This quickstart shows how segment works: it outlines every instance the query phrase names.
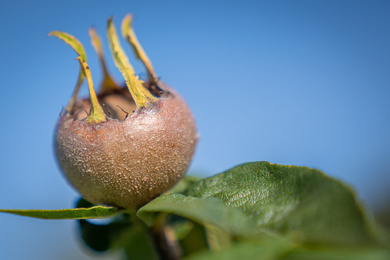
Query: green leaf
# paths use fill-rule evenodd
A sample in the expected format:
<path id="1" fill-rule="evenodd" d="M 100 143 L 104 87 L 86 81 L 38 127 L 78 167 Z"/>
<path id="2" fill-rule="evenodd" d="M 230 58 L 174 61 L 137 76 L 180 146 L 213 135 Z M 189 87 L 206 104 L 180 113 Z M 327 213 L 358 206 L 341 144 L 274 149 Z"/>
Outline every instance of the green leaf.
<path id="1" fill-rule="evenodd" d="M 140 223 L 133 227 L 127 235 L 127 242 L 125 247 L 125 251 L 128 259 L 156 260 L 160 259 L 157 252 L 152 240 L 149 235 L 145 225 L 141 225 Z"/>
<path id="2" fill-rule="evenodd" d="M 42 219 L 86 219 L 107 218 L 112 217 L 125 211 L 119 209 L 115 207 L 94 206 L 89 208 L 64 209 L 54 210 L 20 210 L 0 209 L 0 212 L 13 214 L 17 215 L 30 217 Z"/>
<path id="3" fill-rule="evenodd" d="M 207 237 L 207 242 L 210 249 L 215 251 L 230 247 L 232 243 L 232 237 L 230 233 L 225 230 L 213 225 L 205 224 L 205 229 Z"/>
<path id="4" fill-rule="evenodd" d="M 78 221 L 79 225 L 79 231 L 82 238 L 85 244 L 92 249 L 99 252 L 118 248 L 126 244 L 126 234 L 135 226 L 130 220 L 130 216 L 127 214 L 120 214 L 115 216 L 111 222 L 107 224 L 94 224 L 86 220 L 82 219 Z M 76 208 L 89 208 L 95 206 L 82 198 L 77 202 Z"/>
<path id="5" fill-rule="evenodd" d="M 291 250 L 296 247 L 295 245 L 286 241 L 282 239 L 274 238 L 268 238 L 266 239 L 255 240 L 241 241 L 236 243 L 232 246 L 223 250 L 198 252 L 198 253 L 184 258 L 184 260 L 226 260 L 249 259 L 283 259 L 282 256 L 287 253 Z"/>
<path id="6" fill-rule="evenodd" d="M 187 255 L 195 253 L 199 251 L 203 251 L 208 249 L 207 236 L 205 228 L 202 226 L 189 220 L 186 220 L 188 231 L 184 234 L 177 234 L 176 236 L 180 245 L 183 255 Z M 175 230 L 176 226 L 172 226 L 176 233 L 179 230 Z"/>
<path id="7" fill-rule="evenodd" d="M 310 249 L 299 246 L 280 239 L 262 239 L 264 240 L 240 241 L 229 248 L 223 250 L 213 251 L 203 251 L 184 258 L 184 260 L 225 260 L 248 259 L 299 260 L 368 260 L 386 260 L 390 259 L 390 254 L 388 250 L 381 248 L 360 247 L 348 248 L 316 248 Z"/>
<path id="8" fill-rule="evenodd" d="M 114 221 L 108 224 L 100 225 L 93 224 L 86 220 L 82 219 L 78 221 L 79 225 L 80 234 L 83 240 L 87 246 L 96 251 L 105 251 L 111 249 L 121 247 L 126 243 L 122 243 L 123 238 L 125 233 L 132 228 L 132 224 L 127 221 Z"/>
<path id="9" fill-rule="evenodd" d="M 173 214 L 187 218 L 202 225 L 209 224 L 214 225 L 236 236 L 242 237 L 258 235 L 271 237 L 275 234 L 285 237 L 294 242 L 307 244 L 347 246 L 367 244 L 376 244 L 384 241 L 382 236 L 376 230 L 376 224 L 366 216 L 350 188 L 317 170 L 304 167 L 276 165 L 265 162 L 257 162 L 240 165 L 223 173 L 200 181 L 192 185 L 184 194 L 174 193 L 163 195 L 150 202 L 138 211 L 138 216 L 150 226 L 153 222 L 155 215 L 160 212 Z"/>
<path id="10" fill-rule="evenodd" d="M 164 212 L 173 214 L 187 218 L 202 225 L 209 224 L 214 225 L 223 229 L 229 230 L 232 234 L 246 236 L 260 233 L 258 232 L 255 222 L 238 209 L 232 208 L 228 208 L 221 200 L 214 198 L 208 198 L 202 199 L 194 197 L 191 197 L 176 193 L 171 193 L 158 197 L 143 207 L 137 212 L 138 217 L 142 219 L 147 225 L 151 226 L 154 224 L 156 213 Z"/>
<path id="11" fill-rule="evenodd" d="M 333 249 L 326 248 L 304 249 L 298 248 L 300 249 L 293 250 L 285 255 L 279 259 L 290 260 L 310 260 L 314 259 L 319 260 L 368 260 L 386 260 L 390 259 L 390 251 L 384 248 L 360 247 L 358 248 L 331 248 Z"/>
<path id="12" fill-rule="evenodd" d="M 109 250 L 114 250 L 124 248 L 129 259 L 149 259 L 151 260 L 158 259 L 156 251 L 148 233 L 147 226 L 139 221 L 133 222 L 130 221 L 130 216 L 123 214 L 116 218 L 111 223 L 107 224 L 99 225 L 91 223 L 85 220 L 79 220 L 79 230 L 84 243 L 90 248 L 96 251 L 101 252 Z"/>
<path id="13" fill-rule="evenodd" d="M 350 188 L 317 170 L 304 167 L 276 165 L 265 162 L 255 162 L 241 165 L 217 176 L 202 180 L 188 191 L 187 196 L 205 199 L 216 198 L 224 202 L 226 207 L 238 209 L 255 221 L 258 228 L 274 231 L 280 234 L 294 236 L 296 241 L 304 241 L 310 243 L 348 245 L 363 243 L 375 243 L 379 238 L 370 226 L 374 225 L 367 219 Z"/>

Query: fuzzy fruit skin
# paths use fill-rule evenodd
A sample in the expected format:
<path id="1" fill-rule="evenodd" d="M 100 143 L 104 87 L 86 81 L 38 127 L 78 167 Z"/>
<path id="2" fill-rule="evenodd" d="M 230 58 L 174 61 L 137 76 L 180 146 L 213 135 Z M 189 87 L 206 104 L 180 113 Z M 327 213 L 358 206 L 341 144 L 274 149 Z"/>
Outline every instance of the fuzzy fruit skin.
<path id="1" fill-rule="evenodd" d="M 139 207 L 145 204 L 155 197 L 168 190 L 185 174 L 192 158 L 198 137 L 195 122 L 190 110 L 182 98 L 172 88 L 162 87 L 172 93 L 167 97 L 162 97 L 150 107 L 139 109 L 123 121 L 107 118 L 107 121 L 96 124 L 89 124 L 85 121 L 75 120 L 71 115 L 61 115 L 56 131 L 55 140 L 55 152 L 60 167 L 69 181 L 81 194 L 85 199 L 93 203 L 110 205 L 124 208 Z"/>

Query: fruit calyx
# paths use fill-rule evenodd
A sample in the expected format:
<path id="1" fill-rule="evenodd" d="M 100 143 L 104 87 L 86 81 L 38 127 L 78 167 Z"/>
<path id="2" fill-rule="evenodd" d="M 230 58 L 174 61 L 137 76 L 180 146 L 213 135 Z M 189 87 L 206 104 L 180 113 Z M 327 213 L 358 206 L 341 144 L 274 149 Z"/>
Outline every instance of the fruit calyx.
<path id="1" fill-rule="evenodd" d="M 123 19 L 122 26 L 122 34 L 128 41 L 132 47 L 136 56 L 144 65 L 147 70 L 149 77 L 149 82 L 146 84 L 137 76 L 122 47 L 119 41 L 112 17 L 109 18 L 107 24 L 107 36 L 112 56 L 115 64 L 124 78 L 130 95 L 126 95 L 121 87 L 118 86 L 108 72 L 103 53 L 101 40 L 94 28 L 89 29 L 92 44 L 99 57 L 100 62 L 104 75 L 100 90 L 96 95 L 94 86 L 86 55 L 82 44 L 73 36 L 64 32 L 56 31 L 49 33 L 49 36 L 55 36 L 62 40 L 73 48 L 79 56 L 76 60 L 80 63 L 80 72 L 74 92 L 66 108 L 66 114 L 78 120 L 84 120 L 90 124 L 95 124 L 103 122 L 108 118 L 117 119 L 125 119 L 130 115 L 137 110 L 143 110 L 147 108 L 152 108 L 161 96 L 172 93 L 164 91 L 158 86 L 152 64 L 139 43 L 131 26 L 132 16 L 128 15 Z M 84 99 L 82 107 L 77 100 L 78 94 L 84 78 L 87 79 L 90 96 L 89 102 Z M 118 95 L 122 96 L 126 104 L 124 108 L 120 105 L 114 105 L 106 99 L 119 99 Z M 121 110 L 126 116 L 117 116 Z M 86 117 L 80 116 L 84 110 L 87 114 Z M 89 113 L 85 110 L 90 107 Z M 135 108 L 131 104 L 135 103 Z M 99 105 L 103 101 L 103 105 Z"/>

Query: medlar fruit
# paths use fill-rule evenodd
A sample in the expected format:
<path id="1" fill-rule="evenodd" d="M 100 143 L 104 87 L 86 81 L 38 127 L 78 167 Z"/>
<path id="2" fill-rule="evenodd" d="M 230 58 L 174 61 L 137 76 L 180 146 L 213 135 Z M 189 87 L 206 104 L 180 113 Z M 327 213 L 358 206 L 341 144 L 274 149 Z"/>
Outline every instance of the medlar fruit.
<path id="1" fill-rule="evenodd" d="M 125 87 L 118 86 L 108 73 L 105 64 L 100 40 L 94 29 L 90 30 L 92 42 L 100 58 L 105 77 L 100 92 L 95 94 L 91 74 L 82 45 L 71 35 L 56 31 L 51 33 L 72 46 L 79 55 L 77 59 L 81 65 L 80 77 L 73 96 L 65 111 L 61 113 L 55 135 L 55 151 L 59 166 L 71 184 L 81 193 L 82 197 L 93 203 L 111 205 L 124 208 L 140 207 L 155 197 L 168 190 L 185 174 L 192 158 L 198 137 L 195 122 L 192 114 L 185 102 L 176 91 L 157 80 L 150 62 L 137 40 L 131 26 L 131 16 L 127 15 L 122 23 L 122 34 L 129 41 L 137 56 L 144 64 L 148 72 L 149 78 L 147 82 L 141 81 L 135 74 L 119 42 L 112 19 L 108 20 L 107 33 L 111 51 L 116 65 L 124 76 L 126 83 Z M 76 99 L 83 78 L 87 78 L 90 95 L 90 99 Z"/>

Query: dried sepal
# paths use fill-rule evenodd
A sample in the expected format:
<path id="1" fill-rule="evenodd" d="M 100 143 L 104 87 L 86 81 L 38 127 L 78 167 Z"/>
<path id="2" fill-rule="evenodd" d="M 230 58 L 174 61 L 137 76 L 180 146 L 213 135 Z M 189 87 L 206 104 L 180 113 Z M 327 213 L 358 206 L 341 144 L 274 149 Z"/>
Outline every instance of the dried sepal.
<path id="1" fill-rule="evenodd" d="M 114 89 L 119 89 L 118 85 L 111 76 L 108 71 L 105 60 L 103 51 L 102 42 L 100 37 L 97 33 L 96 29 L 92 27 L 92 28 L 89 29 L 89 34 L 91 39 L 91 43 L 98 55 L 103 72 L 103 80 L 101 84 L 101 88 L 100 88 L 102 92 L 106 92 L 111 90 Z"/>
<path id="2" fill-rule="evenodd" d="M 111 51 L 115 64 L 118 68 L 122 74 L 125 79 L 128 88 L 136 104 L 137 108 L 141 108 L 146 107 L 158 100 L 143 86 L 143 82 L 135 74 L 134 70 L 121 46 L 113 23 L 112 18 L 109 18 L 107 26 L 107 35 Z"/>
<path id="3" fill-rule="evenodd" d="M 106 121 L 106 117 L 103 110 L 98 101 L 94 88 L 91 73 L 88 64 L 79 56 L 77 59 L 79 62 L 83 73 L 87 80 L 90 94 L 91 109 L 86 121 L 91 124 L 94 124 Z"/>
<path id="4" fill-rule="evenodd" d="M 80 56 L 82 60 L 87 61 L 86 53 L 85 52 L 82 44 L 73 36 L 67 33 L 59 31 L 53 31 L 48 34 L 48 36 L 55 36 L 60 39 L 73 48 L 76 53 Z M 77 99 L 78 94 L 84 79 L 84 75 L 81 70 L 80 70 L 77 82 L 73 92 L 72 97 L 69 102 L 66 108 L 67 113 L 72 113 Z"/>
<path id="5" fill-rule="evenodd" d="M 150 83 L 154 85 L 156 84 L 156 80 L 157 78 L 150 60 L 140 44 L 133 29 L 132 24 L 132 14 L 127 14 L 122 21 L 121 27 L 122 35 L 129 43 L 131 45 L 136 56 L 144 65 L 148 73 Z"/>

